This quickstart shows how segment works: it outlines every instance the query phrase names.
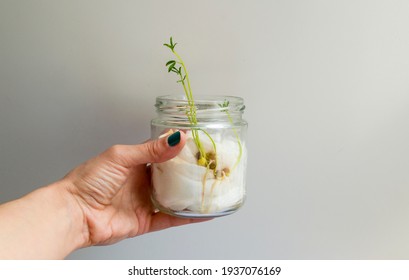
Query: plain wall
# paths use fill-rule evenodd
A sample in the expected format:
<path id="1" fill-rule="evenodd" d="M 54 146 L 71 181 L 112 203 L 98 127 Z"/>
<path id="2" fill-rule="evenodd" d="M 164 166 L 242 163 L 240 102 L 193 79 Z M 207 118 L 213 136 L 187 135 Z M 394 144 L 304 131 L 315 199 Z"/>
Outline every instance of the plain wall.
<path id="1" fill-rule="evenodd" d="M 71 259 L 409 259 L 409 0 L 356 0 L 346 1 L 320 0 L 264 1 L 180 1 L 96 1 L 16 1 L 0 0 L 0 203 L 14 199 L 36 188 L 57 180 L 77 165 L 114 144 L 140 143 L 150 137 L 150 120 L 154 115 L 155 96 L 182 92 L 174 77 L 166 72 L 165 62 L 172 56 L 162 44 L 172 35 L 189 69 L 194 93 L 236 95 L 244 98 L 247 108 L 244 116 L 249 123 L 248 142 L 249 159 L 247 182 L 248 197 L 245 206 L 236 214 L 204 223 L 175 228 L 127 240 L 111 246 L 82 249 L 70 255 Z"/>

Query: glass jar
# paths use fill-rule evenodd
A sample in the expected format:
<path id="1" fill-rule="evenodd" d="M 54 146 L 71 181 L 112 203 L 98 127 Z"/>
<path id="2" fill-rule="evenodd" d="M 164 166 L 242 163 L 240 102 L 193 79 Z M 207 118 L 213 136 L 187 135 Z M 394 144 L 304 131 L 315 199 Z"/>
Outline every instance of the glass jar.
<path id="1" fill-rule="evenodd" d="M 247 127 L 247 122 L 241 118 L 245 108 L 242 98 L 230 96 L 211 96 L 196 98 L 193 103 L 189 101 L 184 97 L 174 96 L 162 96 L 156 98 L 157 117 L 151 121 L 152 138 L 165 137 L 178 130 L 186 133 L 186 144 L 180 153 L 174 158 L 165 162 L 152 164 L 152 201 L 160 211 L 180 217 L 199 218 L 205 218 L 216 217 L 230 214 L 238 210 L 244 202 L 247 156 L 245 138 Z"/>

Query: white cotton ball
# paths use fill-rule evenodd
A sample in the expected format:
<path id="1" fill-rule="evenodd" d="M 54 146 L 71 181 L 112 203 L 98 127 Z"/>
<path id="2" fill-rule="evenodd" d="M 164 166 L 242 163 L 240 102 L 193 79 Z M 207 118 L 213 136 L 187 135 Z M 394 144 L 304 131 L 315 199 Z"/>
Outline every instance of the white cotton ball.
<path id="1" fill-rule="evenodd" d="M 153 183 L 155 191 L 155 196 L 158 202 L 167 208 L 178 211 L 183 210 L 193 203 L 191 200 L 199 196 L 201 182 L 197 182 L 197 178 L 203 176 L 205 169 L 194 164 L 190 164 L 178 158 L 175 158 L 166 162 L 154 165 L 153 172 Z"/>
<path id="2" fill-rule="evenodd" d="M 187 132 L 186 144 L 178 156 L 168 161 L 161 163 L 152 165 L 152 178 L 155 200 L 160 203 L 163 207 L 176 211 L 190 211 L 204 214 L 208 214 L 226 211 L 242 203 L 244 193 L 245 147 L 243 147 L 243 153 L 242 158 L 234 170 L 232 170 L 237 162 L 240 152 L 238 144 L 235 139 L 223 139 L 212 136 L 215 142 L 217 148 L 218 170 L 220 171 L 224 168 L 228 168 L 231 172 L 229 176 L 216 179 L 213 171 L 202 166 L 197 165 L 197 155 L 198 150 L 192 136 L 191 132 Z M 199 132 L 199 138 L 206 152 L 213 151 L 213 145 L 209 138 L 203 132 Z"/>
<path id="3" fill-rule="evenodd" d="M 177 158 L 178 158 L 185 161 L 189 163 L 196 164 L 197 162 L 196 154 L 198 153 L 198 150 L 194 141 L 192 137 L 188 137 L 186 140 L 186 143 L 184 147 L 178 155 Z"/>

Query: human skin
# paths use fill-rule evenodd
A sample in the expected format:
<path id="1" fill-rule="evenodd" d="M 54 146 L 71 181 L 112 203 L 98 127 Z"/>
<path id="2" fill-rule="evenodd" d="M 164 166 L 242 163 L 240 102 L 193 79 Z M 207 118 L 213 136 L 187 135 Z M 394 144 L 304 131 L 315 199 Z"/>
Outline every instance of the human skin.
<path id="1" fill-rule="evenodd" d="M 150 198 L 150 175 L 148 163 L 154 163 L 166 161 L 176 156 L 184 146 L 187 136 L 182 132 L 177 132 L 169 137 L 147 142 L 139 145 L 115 145 L 96 157 L 89 160 L 74 169 L 59 181 L 38 189 L 19 199 L 0 205 L 0 259 L 62 259 L 75 250 L 81 248 L 96 245 L 105 245 L 112 244 L 124 239 L 167 228 L 197 222 L 201 220 L 179 218 L 155 211 Z"/>

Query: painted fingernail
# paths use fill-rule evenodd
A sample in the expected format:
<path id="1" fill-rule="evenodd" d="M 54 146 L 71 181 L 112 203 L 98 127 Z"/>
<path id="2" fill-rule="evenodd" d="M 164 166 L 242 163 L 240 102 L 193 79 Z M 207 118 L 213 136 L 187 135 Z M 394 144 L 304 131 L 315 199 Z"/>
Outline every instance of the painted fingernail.
<path id="1" fill-rule="evenodd" d="M 181 138 L 180 131 L 176 131 L 176 132 L 169 136 L 167 140 L 169 146 L 175 146 L 179 143 Z"/>

